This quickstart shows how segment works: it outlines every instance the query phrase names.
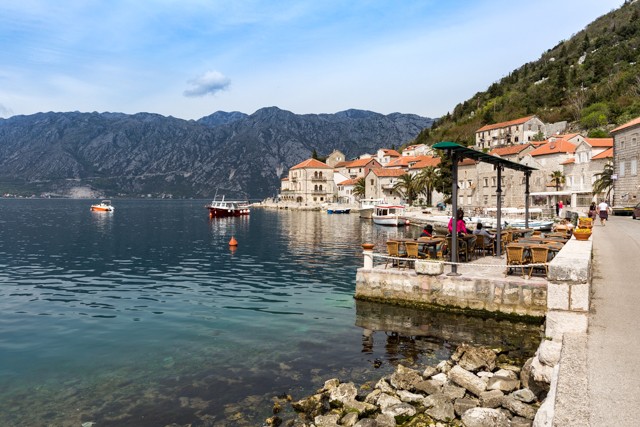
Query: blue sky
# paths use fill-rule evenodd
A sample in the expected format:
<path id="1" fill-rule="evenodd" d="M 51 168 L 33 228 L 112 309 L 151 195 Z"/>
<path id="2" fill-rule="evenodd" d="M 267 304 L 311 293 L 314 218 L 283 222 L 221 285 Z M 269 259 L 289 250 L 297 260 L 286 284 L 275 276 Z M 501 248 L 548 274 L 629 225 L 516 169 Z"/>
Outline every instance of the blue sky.
<path id="1" fill-rule="evenodd" d="M 352 107 L 384 113 L 400 112 L 438 118 L 522 64 L 538 59 L 543 52 L 575 34 L 596 18 L 622 5 L 623 0 L 453 0 L 392 1 L 386 0 L 302 0 L 298 1 L 236 0 L 9 0 L 0 2 L 0 117 L 48 111 L 149 112 L 194 120 L 217 111 L 240 111 L 250 114 L 262 107 L 275 106 L 297 113 L 335 113 Z"/>

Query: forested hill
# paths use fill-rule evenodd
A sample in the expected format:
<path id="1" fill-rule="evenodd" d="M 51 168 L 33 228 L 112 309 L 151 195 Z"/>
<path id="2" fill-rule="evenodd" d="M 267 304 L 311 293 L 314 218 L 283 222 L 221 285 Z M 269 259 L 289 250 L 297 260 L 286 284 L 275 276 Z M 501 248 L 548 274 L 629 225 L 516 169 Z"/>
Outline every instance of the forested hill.
<path id="1" fill-rule="evenodd" d="M 473 144 L 475 130 L 485 125 L 536 114 L 545 122 L 569 121 L 571 130 L 584 132 L 593 136 L 605 136 L 610 129 L 640 115 L 640 1 L 633 0 L 599 18 L 568 40 L 562 41 L 544 53 L 538 60 L 525 64 L 489 87 L 486 91 L 477 93 L 472 98 L 457 105 L 454 110 L 438 120 L 431 129 L 425 129 L 414 142 L 431 144 L 443 140 Z"/>

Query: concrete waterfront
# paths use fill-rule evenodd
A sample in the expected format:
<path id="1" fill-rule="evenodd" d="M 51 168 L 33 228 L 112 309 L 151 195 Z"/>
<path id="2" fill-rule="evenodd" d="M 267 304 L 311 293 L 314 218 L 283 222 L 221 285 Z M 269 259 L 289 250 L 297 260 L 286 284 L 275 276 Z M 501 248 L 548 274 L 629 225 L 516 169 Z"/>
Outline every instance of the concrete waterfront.
<path id="1" fill-rule="evenodd" d="M 566 334 L 560 364 L 556 405 L 555 426 L 638 426 L 637 411 L 638 397 L 640 393 L 640 315 L 640 289 L 638 256 L 640 248 L 640 222 L 634 221 L 629 217 L 619 217 L 613 216 L 605 227 L 595 224 L 593 236 L 594 246 L 592 296 L 588 330 L 586 334 Z"/>

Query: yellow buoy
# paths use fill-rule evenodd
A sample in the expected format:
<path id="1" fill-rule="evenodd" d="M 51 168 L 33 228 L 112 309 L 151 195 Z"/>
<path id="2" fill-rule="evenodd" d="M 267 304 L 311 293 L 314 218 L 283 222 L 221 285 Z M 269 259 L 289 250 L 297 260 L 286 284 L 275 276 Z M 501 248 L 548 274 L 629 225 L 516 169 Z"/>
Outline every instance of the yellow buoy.
<path id="1" fill-rule="evenodd" d="M 235 237 L 232 236 L 232 237 L 229 242 L 229 246 L 238 246 L 238 242 L 236 241 Z"/>

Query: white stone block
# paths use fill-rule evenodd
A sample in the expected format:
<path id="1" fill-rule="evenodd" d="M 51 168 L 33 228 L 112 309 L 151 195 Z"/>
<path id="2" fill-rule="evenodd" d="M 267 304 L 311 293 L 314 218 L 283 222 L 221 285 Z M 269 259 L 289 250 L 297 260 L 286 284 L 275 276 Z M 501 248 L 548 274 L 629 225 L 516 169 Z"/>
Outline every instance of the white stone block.
<path id="1" fill-rule="evenodd" d="M 444 263 L 440 262 L 423 261 L 417 260 L 419 261 L 415 261 L 415 269 L 417 274 L 436 275 L 443 274 L 444 270 Z"/>
<path id="2" fill-rule="evenodd" d="M 545 335 L 555 340 L 562 340 L 563 334 L 566 333 L 586 333 L 588 325 L 588 318 L 587 313 L 581 312 L 575 312 L 552 310 L 547 311 L 546 324 L 546 328 Z"/>
<path id="3" fill-rule="evenodd" d="M 571 298 L 570 299 L 570 309 L 573 311 L 582 311 L 589 312 L 589 300 L 590 288 L 588 283 L 583 284 L 570 285 Z"/>
<path id="4" fill-rule="evenodd" d="M 557 310 L 567 310 L 570 308 L 569 301 L 569 289 L 570 289 L 568 284 L 558 284 L 550 282 L 549 281 L 547 289 L 547 308 L 550 310 L 556 309 Z"/>

